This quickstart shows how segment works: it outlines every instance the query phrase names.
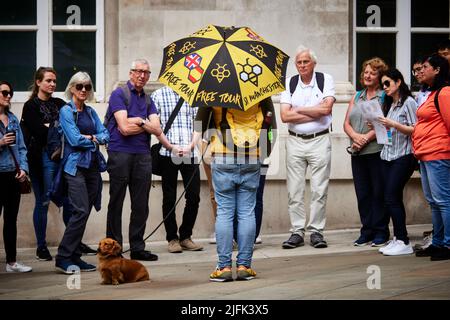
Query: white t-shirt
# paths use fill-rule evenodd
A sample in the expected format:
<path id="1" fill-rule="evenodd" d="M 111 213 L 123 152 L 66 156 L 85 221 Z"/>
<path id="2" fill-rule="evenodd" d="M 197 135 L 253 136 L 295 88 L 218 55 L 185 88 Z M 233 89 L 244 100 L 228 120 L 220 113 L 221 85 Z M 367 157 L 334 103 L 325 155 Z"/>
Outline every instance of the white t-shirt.
<path id="1" fill-rule="evenodd" d="M 328 74 L 324 73 L 324 85 L 323 92 L 321 92 L 317 84 L 315 72 L 311 81 L 307 86 L 303 83 L 300 76 L 296 89 L 291 97 L 290 86 L 289 86 L 291 77 L 287 78 L 286 85 L 287 90 L 282 93 L 280 103 L 283 104 L 290 104 L 293 108 L 309 106 L 314 106 L 320 103 L 324 98 L 329 97 L 335 98 L 335 91 L 333 78 Z M 314 121 L 298 124 L 289 123 L 288 126 L 289 130 L 301 134 L 310 134 L 319 132 L 329 128 L 332 118 L 330 114 Z"/>

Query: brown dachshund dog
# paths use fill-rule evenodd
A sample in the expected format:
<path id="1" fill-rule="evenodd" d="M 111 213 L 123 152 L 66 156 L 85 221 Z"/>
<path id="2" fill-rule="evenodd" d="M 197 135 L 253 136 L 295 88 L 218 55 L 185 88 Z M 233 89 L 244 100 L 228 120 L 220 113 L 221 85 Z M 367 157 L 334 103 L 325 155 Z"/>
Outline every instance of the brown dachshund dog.
<path id="1" fill-rule="evenodd" d="M 99 246 L 97 251 L 98 259 L 99 259 L 98 270 L 101 274 L 102 280 L 102 284 L 112 284 L 117 285 L 121 283 L 126 283 L 149 280 L 149 274 L 144 266 L 138 261 L 126 259 L 121 257 L 122 248 L 117 241 L 110 238 L 105 238 L 99 242 Z"/>

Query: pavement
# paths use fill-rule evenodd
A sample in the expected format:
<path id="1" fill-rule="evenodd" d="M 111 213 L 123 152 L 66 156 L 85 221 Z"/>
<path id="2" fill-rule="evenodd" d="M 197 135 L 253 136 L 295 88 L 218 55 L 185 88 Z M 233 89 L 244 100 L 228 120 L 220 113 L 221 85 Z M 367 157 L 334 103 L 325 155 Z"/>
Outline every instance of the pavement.
<path id="1" fill-rule="evenodd" d="M 204 246 L 203 251 L 174 254 L 167 252 L 167 242 L 148 242 L 146 248 L 159 255 L 159 260 L 154 262 L 143 262 L 150 274 L 150 281 L 113 286 L 101 284 L 100 274 L 96 271 L 73 276 L 56 273 L 54 267 L 54 261 L 44 262 L 35 260 L 35 249 L 18 249 L 18 260 L 33 267 L 33 272 L 22 274 L 6 273 L 3 265 L 0 272 L 0 300 L 168 300 L 177 301 L 181 308 L 186 301 L 239 301 L 257 300 L 261 301 L 278 300 L 450 300 L 450 260 L 433 262 L 426 258 L 418 258 L 413 255 L 388 257 L 378 253 L 378 248 L 353 246 L 353 241 L 359 236 L 359 229 L 325 231 L 325 238 L 328 242 L 328 248 L 318 249 L 309 246 L 309 234 L 305 238 L 305 246 L 292 249 L 282 249 L 281 244 L 290 234 L 262 235 L 262 244 L 255 245 L 253 267 L 257 273 L 257 278 L 250 281 L 236 281 L 224 283 L 208 282 L 209 275 L 216 266 L 216 249 L 214 244 L 209 244 L 208 239 L 193 239 Z M 412 244 L 421 243 L 423 231 L 431 230 L 431 225 L 410 225 L 408 229 Z M 97 256 L 84 256 L 87 262 L 97 264 Z M 56 248 L 49 248 L 52 254 L 56 254 Z M 0 251 L 0 256 L 4 259 L 4 251 Z"/>

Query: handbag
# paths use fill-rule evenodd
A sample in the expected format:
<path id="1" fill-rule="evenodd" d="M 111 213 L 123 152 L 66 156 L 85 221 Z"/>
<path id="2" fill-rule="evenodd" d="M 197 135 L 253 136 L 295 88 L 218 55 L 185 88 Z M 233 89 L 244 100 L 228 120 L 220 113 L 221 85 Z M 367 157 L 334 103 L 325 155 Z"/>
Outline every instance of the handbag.
<path id="1" fill-rule="evenodd" d="M 152 174 L 161 176 L 163 172 L 162 165 L 162 161 L 160 153 L 159 153 L 162 146 L 162 143 L 158 143 L 151 146 L 152 171 Z M 164 135 L 166 135 L 170 128 L 180 109 L 184 101 L 184 99 L 180 97 L 176 105 L 174 110 L 173 110 L 163 131 Z"/>
<path id="2" fill-rule="evenodd" d="M 24 180 L 22 181 L 18 181 L 20 188 L 20 193 L 23 194 L 30 194 L 31 192 L 31 182 L 28 176 L 26 175 Z M 17 174 L 20 174 L 21 170 L 20 167 L 11 147 L 8 146 L 8 149 L 12 156 L 15 164 Z"/>
<path id="3" fill-rule="evenodd" d="M 162 144 L 160 143 L 158 143 L 151 146 L 151 156 L 152 162 L 151 160 L 152 166 L 152 174 L 161 176 L 162 174 L 161 157 L 160 153 L 159 153 L 162 146 Z"/>

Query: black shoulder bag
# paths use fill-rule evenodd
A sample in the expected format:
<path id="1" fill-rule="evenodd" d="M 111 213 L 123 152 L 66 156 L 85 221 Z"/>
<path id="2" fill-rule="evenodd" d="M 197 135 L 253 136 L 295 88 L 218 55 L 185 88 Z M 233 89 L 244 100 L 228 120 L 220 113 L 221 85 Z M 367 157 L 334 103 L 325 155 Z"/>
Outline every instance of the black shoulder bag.
<path id="1" fill-rule="evenodd" d="M 160 176 L 162 175 L 162 167 L 161 163 L 162 163 L 161 157 L 159 153 L 162 146 L 162 143 L 158 143 L 151 146 L 152 169 L 152 174 Z M 170 128 L 180 109 L 184 101 L 184 99 L 180 97 L 175 108 L 171 114 L 165 127 L 163 131 L 164 135 L 166 135 Z"/>

